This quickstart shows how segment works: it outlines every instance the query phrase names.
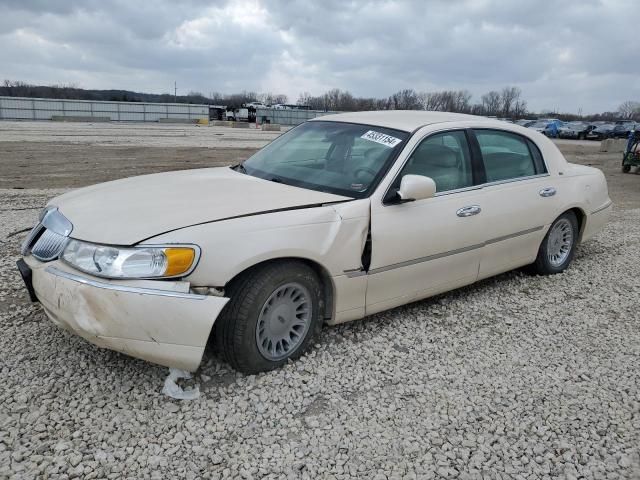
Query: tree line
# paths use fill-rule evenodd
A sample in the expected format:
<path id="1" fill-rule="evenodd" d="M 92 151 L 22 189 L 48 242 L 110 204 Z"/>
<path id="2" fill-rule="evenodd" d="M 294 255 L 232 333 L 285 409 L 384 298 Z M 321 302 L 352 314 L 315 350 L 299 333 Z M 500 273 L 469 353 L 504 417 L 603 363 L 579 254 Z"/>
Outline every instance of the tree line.
<path id="1" fill-rule="evenodd" d="M 30 84 L 20 81 L 4 80 L 0 87 L 0 96 L 83 100 L 163 103 L 216 104 L 235 106 L 239 106 L 246 102 L 261 101 L 266 104 L 287 103 L 287 96 L 282 94 L 262 93 L 247 91 L 230 94 L 224 94 L 213 92 L 206 96 L 200 92 L 192 91 L 185 95 L 176 95 L 168 93 L 156 94 L 137 92 L 125 90 L 106 90 L 84 89 L 74 84 L 64 84 L 43 86 Z"/>
<path id="2" fill-rule="evenodd" d="M 565 120 L 612 120 L 621 118 L 640 121 L 640 102 L 626 100 L 617 110 L 586 116 L 572 114 L 546 111 L 535 113 L 528 111 L 526 101 L 523 97 L 521 89 L 514 86 L 507 86 L 499 90 L 493 90 L 481 95 L 477 101 L 473 101 L 473 95 L 467 90 L 446 90 L 431 92 L 421 92 L 410 89 L 403 89 L 385 98 L 365 97 L 357 97 L 347 91 L 336 88 L 330 90 L 321 95 L 315 96 L 307 92 L 301 93 L 295 104 L 316 110 L 331 111 L 402 110 L 426 110 L 463 113 L 513 119 L 542 116 L 551 116 Z M 143 93 L 124 90 L 103 90 L 83 89 L 73 84 L 42 86 L 31 85 L 24 82 L 5 80 L 0 87 L 0 96 L 33 97 L 65 99 L 119 101 L 136 102 L 210 104 L 238 107 L 245 103 L 259 101 L 268 105 L 279 104 L 287 104 L 289 100 L 285 94 L 261 93 L 250 91 L 228 94 L 212 92 L 207 95 L 193 90 L 186 95 L 158 94 Z"/>
<path id="3" fill-rule="evenodd" d="M 307 93 L 301 94 L 297 102 L 300 105 L 309 105 L 312 109 L 344 111 L 379 110 L 426 110 L 452 112 L 501 117 L 520 118 L 527 114 L 526 102 L 522 97 L 522 91 L 516 87 L 506 87 L 499 91 L 492 91 L 482 96 L 479 103 L 472 103 L 472 94 L 466 90 L 447 90 L 432 92 L 418 92 L 412 89 L 403 89 L 386 98 L 372 98 L 354 97 L 350 92 L 337 89 L 333 89 L 320 96 L 313 96 Z"/>

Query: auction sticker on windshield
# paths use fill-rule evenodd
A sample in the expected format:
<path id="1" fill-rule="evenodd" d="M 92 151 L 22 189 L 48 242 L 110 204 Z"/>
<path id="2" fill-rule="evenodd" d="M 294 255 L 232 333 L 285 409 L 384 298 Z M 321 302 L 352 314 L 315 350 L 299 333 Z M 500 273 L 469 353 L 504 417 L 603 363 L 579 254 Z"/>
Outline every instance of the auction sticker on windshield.
<path id="1" fill-rule="evenodd" d="M 402 140 L 393 136 L 372 130 L 370 130 L 361 136 L 361 138 L 375 142 L 386 146 L 392 148 L 399 144 Z"/>

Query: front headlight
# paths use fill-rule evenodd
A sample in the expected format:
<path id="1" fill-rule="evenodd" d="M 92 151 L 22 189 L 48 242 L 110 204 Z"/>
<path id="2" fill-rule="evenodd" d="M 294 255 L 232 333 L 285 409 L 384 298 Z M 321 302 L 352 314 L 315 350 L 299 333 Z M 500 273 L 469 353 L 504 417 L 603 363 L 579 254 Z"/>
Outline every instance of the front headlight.
<path id="1" fill-rule="evenodd" d="M 157 246 L 125 248 L 95 244 L 71 239 L 67 245 L 62 255 L 62 260 L 75 268 L 90 274 L 106 278 L 121 279 L 164 278 L 182 276 L 190 272 L 197 262 L 199 255 L 199 249 L 195 246 Z"/>

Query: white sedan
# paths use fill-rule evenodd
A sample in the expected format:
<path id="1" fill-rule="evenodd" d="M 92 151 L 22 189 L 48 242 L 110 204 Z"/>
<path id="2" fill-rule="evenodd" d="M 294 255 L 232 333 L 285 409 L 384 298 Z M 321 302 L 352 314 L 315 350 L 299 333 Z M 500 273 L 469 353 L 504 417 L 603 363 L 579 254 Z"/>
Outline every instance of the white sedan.
<path id="1" fill-rule="evenodd" d="M 40 301 L 50 320 L 93 343 L 166 366 L 196 370 L 208 342 L 238 371 L 253 373 L 272 369 L 304 354 L 323 325 L 347 322 L 475 282 L 524 265 L 541 275 L 561 272 L 569 266 L 576 248 L 603 228 L 612 209 L 604 176 L 598 169 L 568 163 L 553 143 L 536 131 L 511 124 L 468 115 L 410 111 L 388 111 L 336 114 L 308 121 L 283 135 L 238 166 L 145 175 L 72 191 L 51 201 L 24 242 L 19 267 L 32 299 Z"/>

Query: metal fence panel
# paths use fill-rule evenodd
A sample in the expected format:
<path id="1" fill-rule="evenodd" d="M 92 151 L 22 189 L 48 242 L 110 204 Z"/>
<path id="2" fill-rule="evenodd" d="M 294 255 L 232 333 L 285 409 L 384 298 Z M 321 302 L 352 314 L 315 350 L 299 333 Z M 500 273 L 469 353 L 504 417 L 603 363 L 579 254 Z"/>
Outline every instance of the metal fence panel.
<path id="1" fill-rule="evenodd" d="M 145 120 L 143 112 L 120 112 L 119 116 L 119 120 L 124 121 L 143 121 Z"/>
<path id="2" fill-rule="evenodd" d="M 121 104 L 121 111 L 130 112 L 143 113 L 144 111 L 144 105 L 142 104 L 136 103 L 132 103 L 130 104 Z"/>
<path id="3" fill-rule="evenodd" d="M 145 104 L 145 109 L 147 113 L 155 113 L 164 114 L 166 115 L 168 109 L 166 105 L 164 104 Z"/>
<path id="4" fill-rule="evenodd" d="M 189 114 L 189 106 L 187 105 L 169 105 L 168 109 L 168 113 L 171 114 L 177 113 L 184 114 Z"/>
<path id="5" fill-rule="evenodd" d="M 102 112 L 117 113 L 119 109 L 120 104 L 118 103 L 98 102 L 94 102 L 93 107 L 93 111 L 96 112 Z"/>
<path id="6" fill-rule="evenodd" d="M 43 111 L 52 110 L 63 110 L 63 102 L 56 100 L 33 100 L 32 104 L 28 107 L 38 110 L 45 110 Z"/>
<path id="7" fill-rule="evenodd" d="M 0 97 L 0 119 L 8 120 L 13 119 L 22 120 L 26 119 L 45 120 L 50 120 L 52 116 L 67 117 L 108 117 L 114 121 L 158 121 L 162 119 L 188 119 L 192 120 L 209 119 L 209 105 L 173 104 L 163 103 L 116 102 L 56 99 L 12 97 Z"/>
<path id="8" fill-rule="evenodd" d="M 50 120 L 52 116 L 64 116 L 65 111 L 64 113 L 62 110 L 34 110 L 35 118 L 37 120 Z"/>
<path id="9" fill-rule="evenodd" d="M 82 113 L 91 112 L 92 108 L 92 102 L 80 102 L 70 101 L 64 103 L 64 107 L 65 111 L 72 112 L 77 112 Z"/>
<path id="10" fill-rule="evenodd" d="M 3 114 L 3 118 L 27 119 L 33 119 L 33 111 L 25 109 L 2 109 Z"/>
<path id="11" fill-rule="evenodd" d="M 158 121 L 161 119 L 167 118 L 166 114 L 164 113 L 145 112 L 145 121 Z"/>
<path id="12" fill-rule="evenodd" d="M 259 123 L 263 123 L 263 121 L 267 120 L 271 123 L 276 123 L 284 125 L 294 126 L 316 117 L 338 113 L 334 111 L 305 110 L 287 109 L 281 109 L 259 108 L 256 112 L 256 118 Z"/>

